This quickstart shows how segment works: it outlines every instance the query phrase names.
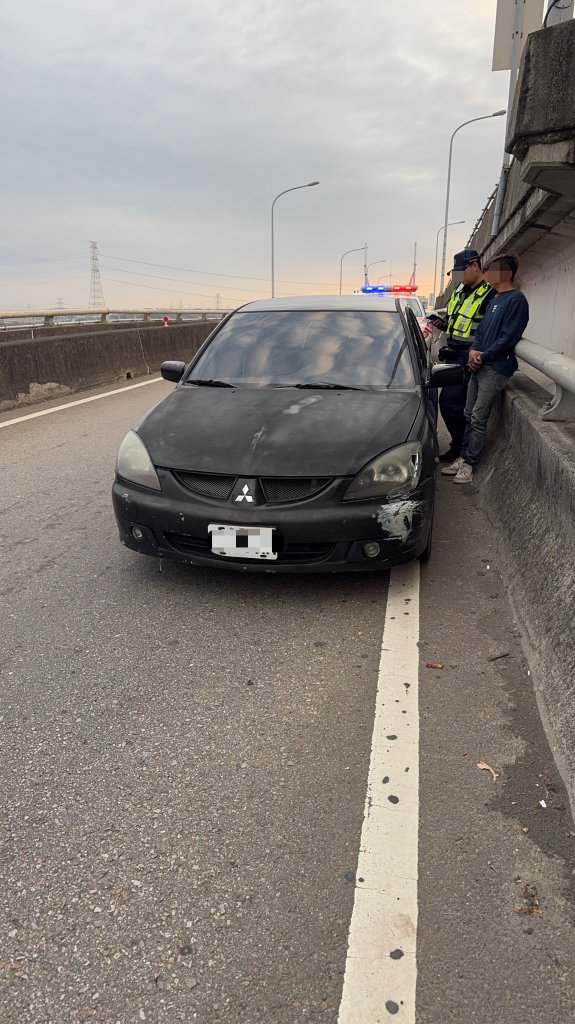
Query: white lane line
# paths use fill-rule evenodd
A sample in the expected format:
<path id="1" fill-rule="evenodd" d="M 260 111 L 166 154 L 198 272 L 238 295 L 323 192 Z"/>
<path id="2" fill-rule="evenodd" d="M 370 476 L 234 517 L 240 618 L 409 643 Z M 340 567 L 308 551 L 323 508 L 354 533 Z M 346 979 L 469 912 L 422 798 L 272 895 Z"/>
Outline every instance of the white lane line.
<path id="1" fill-rule="evenodd" d="M 419 717 L 418 713 L 419 619 L 419 561 L 392 570 L 388 594 L 380 664 L 368 783 L 356 878 L 356 888 L 348 941 L 348 950 L 338 1024 L 415 1024 L 418 847 Z"/>
<path id="2" fill-rule="evenodd" d="M 143 387 L 163 380 L 163 377 L 155 377 L 138 383 L 109 391 L 82 399 L 69 402 L 47 409 L 25 415 L 0 422 L 0 429 L 29 420 L 52 414 L 66 409 L 102 399 L 127 391 Z"/>

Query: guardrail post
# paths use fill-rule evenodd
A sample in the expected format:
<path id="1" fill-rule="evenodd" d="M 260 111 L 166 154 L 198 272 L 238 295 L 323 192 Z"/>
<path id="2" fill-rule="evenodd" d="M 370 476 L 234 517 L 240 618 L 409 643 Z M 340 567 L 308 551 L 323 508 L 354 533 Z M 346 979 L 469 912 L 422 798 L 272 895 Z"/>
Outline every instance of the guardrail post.
<path id="1" fill-rule="evenodd" d="M 541 419 L 547 421 L 564 421 L 575 420 L 575 394 L 566 390 L 556 383 L 555 388 L 555 393 L 551 401 L 542 407 L 539 414 Z"/>

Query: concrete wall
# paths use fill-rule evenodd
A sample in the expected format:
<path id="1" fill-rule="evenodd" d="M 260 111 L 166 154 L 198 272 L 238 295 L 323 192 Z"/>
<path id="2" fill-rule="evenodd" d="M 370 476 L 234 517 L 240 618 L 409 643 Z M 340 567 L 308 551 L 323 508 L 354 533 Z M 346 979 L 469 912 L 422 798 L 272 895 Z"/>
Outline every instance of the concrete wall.
<path id="1" fill-rule="evenodd" d="M 82 389 L 91 386 L 156 372 L 164 359 L 180 359 L 188 361 L 213 329 L 215 324 L 197 322 L 181 324 L 116 329 L 78 334 L 51 335 L 33 339 L 22 338 L 5 341 L 0 347 L 0 409 L 6 409 Z"/>
<path id="2" fill-rule="evenodd" d="M 526 332 L 526 336 L 542 345 L 575 358 L 575 241 L 567 243 L 563 250 L 556 251 L 552 259 L 549 253 L 539 258 L 535 250 L 525 254 L 521 266 L 521 284 L 528 297 L 530 305 L 530 321 Z"/>
<path id="3" fill-rule="evenodd" d="M 486 260 L 504 251 L 516 251 L 521 259 L 519 282 L 530 303 L 530 322 L 525 334 L 528 339 L 575 358 L 575 21 L 571 21 L 531 34 L 525 46 L 507 140 L 507 150 L 515 156 L 507 180 L 506 192 L 498 234 L 492 237 L 494 201 L 489 204 L 470 241 Z M 528 370 L 537 380 L 544 380 L 537 372 Z"/>
<path id="4" fill-rule="evenodd" d="M 539 410 L 547 396 L 531 379 L 517 374 L 491 424 L 489 444 L 477 481 L 484 500 L 483 505 L 497 532 L 505 579 L 523 635 L 543 723 L 553 752 L 575 809 L 575 650 L 574 633 L 575 609 L 575 426 L 540 421 Z"/>

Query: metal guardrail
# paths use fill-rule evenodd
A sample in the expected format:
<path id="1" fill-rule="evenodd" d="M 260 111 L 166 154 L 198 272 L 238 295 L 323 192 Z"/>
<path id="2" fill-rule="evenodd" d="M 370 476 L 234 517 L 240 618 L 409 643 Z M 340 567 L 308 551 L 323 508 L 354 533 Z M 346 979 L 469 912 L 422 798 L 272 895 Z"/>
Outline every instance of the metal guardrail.
<path id="1" fill-rule="evenodd" d="M 562 421 L 575 420 L 575 360 L 561 353 L 553 351 L 523 337 L 516 346 L 515 353 L 517 357 L 546 376 L 555 383 L 555 393 L 550 402 L 543 407 L 540 412 L 541 419 L 551 421 Z"/>
<path id="2" fill-rule="evenodd" d="M 0 329 L 18 328 L 19 324 L 1 324 L 2 320 L 19 321 L 24 320 L 28 321 L 43 320 L 42 326 L 50 327 L 76 323 L 100 322 L 104 323 L 115 322 L 109 318 L 117 315 L 130 316 L 135 320 L 146 322 L 162 318 L 166 315 L 172 322 L 181 322 L 182 317 L 194 316 L 202 320 L 221 319 L 232 310 L 187 308 L 178 310 L 166 309 L 146 309 L 129 307 L 114 309 L 91 309 L 87 308 L 54 310 L 0 310 Z M 20 326 L 38 326 L 40 325 L 27 323 Z M 85 320 L 77 319 L 81 317 L 90 318 Z"/>

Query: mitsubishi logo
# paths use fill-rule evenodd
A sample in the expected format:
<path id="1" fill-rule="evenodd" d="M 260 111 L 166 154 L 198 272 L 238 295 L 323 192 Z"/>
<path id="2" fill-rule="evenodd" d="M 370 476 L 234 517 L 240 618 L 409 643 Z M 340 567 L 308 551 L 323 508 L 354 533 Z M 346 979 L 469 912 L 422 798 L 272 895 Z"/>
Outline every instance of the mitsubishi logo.
<path id="1" fill-rule="evenodd" d="M 254 503 L 254 498 L 249 492 L 249 488 L 247 484 L 243 486 L 242 491 L 236 498 L 236 502 L 240 502 L 245 501 L 249 503 Z"/>

